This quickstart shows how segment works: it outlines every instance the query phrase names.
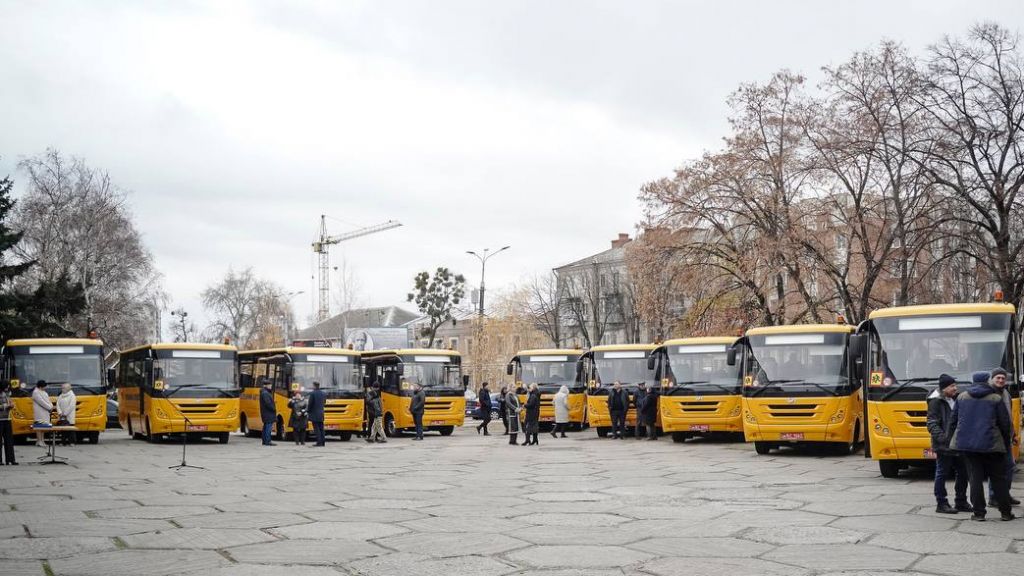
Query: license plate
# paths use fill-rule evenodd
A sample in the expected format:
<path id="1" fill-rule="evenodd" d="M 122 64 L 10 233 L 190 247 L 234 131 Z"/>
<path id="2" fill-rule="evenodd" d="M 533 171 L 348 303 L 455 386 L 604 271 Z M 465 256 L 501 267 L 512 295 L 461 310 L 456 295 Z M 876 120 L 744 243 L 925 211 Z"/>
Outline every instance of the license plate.
<path id="1" fill-rule="evenodd" d="M 554 418 L 552 417 L 544 417 L 540 418 L 540 421 L 546 422 L 550 422 L 554 421 Z"/>
<path id="2" fill-rule="evenodd" d="M 779 435 L 781 440 L 788 440 L 792 441 L 797 440 L 804 440 L 804 433 L 783 433 Z"/>
<path id="3" fill-rule="evenodd" d="M 710 431 L 710 426 L 708 425 L 690 425 L 689 430 L 692 431 L 702 432 L 706 432 Z"/>
<path id="4" fill-rule="evenodd" d="M 208 430 L 208 426 L 204 425 L 188 425 L 187 427 L 187 431 L 198 432 L 202 431 L 206 431 Z"/>
<path id="5" fill-rule="evenodd" d="M 340 424 L 326 424 L 325 426 L 325 430 L 336 430 L 340 428 Z"/>
<path id="6" fill-rule="evenodd" d="M 430 421 L 430 425 L 443 425 L 446 423 L 442 420 L 432 420 L 434 421 Z"/>
<path id="7" fill-rule="evenodd" d="M 936 455 L 934 451 L 930 449 L 925 449 L 924 448 L 923 453 L 924 458 L 932 459 L 936 459 Z"/>

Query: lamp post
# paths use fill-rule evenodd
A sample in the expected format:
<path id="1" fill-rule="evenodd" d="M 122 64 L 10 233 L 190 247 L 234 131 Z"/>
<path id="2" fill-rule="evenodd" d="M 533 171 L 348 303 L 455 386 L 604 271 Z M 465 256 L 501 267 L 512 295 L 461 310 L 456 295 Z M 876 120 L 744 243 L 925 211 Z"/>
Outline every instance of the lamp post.
<path id="1" fill-rule="evenodd" d="M 177 316 L 180 320 L 181 334 L 182 342 L 188 342 L 188 334 L 186 320 L 188 313 L 184 309 L 180 308 L 179 309 L 170 311 L 171 316 Z"/>
<path id="2" fill-rule="evenodd" d="M 290 326 L 290 315 L 288 310 L 282 307 L 281 314 L 283 321 L 283 345 L 287 347 L 288 343 Z M 298 290 L 285 293 L 280 292 L 276 294 L 277 298 L 281 300 L 286 304 L 289 304 L 292 299 L 297 296 L 305 293 L 304 290 Z"/>
<path id="3" fill-rule="evenodd" d="M 477 258 L 481 264 L 481 275 L 479 301 L 479 316 L 483 317 L 485 313 L 485 273 L 486 263 L 488 259 L 510 248 L 510 246 L 505 246 L 492 253 L 489 253 L 489 249 L 485 248 L 482 252 L 482 256 L 474 251 L 467 251 L 467 253 Z"/>

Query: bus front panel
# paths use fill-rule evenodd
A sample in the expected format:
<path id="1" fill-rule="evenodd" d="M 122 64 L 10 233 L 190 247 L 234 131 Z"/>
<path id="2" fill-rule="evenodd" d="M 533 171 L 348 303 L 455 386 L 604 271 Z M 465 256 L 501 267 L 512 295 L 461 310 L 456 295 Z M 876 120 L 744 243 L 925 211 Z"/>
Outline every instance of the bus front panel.
<path id="1" fill-rule="evenodd" d="M 81 431 L 95 435 L 106 429 L 106 387 L 103 376 L 102 361 L 102 347 L 97 345 L 30 345 L 26 346 L 13 346 L 6 349 L 13 407 L 11 411 L 12 431 L 15 436 L 24 436 L 32 433 L 33 409 L 31 394 L 40 380 L 47 382 L 46 392 L 55 408 L 63 383 L 70 383 L 76 397 L 75 426 Z M 56 424 L 57 418 L 54 412 L 51 416 L 51 423 Z"/>

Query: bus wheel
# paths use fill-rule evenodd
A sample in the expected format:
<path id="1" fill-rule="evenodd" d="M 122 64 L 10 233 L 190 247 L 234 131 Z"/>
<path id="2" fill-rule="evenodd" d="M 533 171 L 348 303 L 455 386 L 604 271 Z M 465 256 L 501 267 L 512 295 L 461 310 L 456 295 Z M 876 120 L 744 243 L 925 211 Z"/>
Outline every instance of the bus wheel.
<path id="1" fill-rule="evenodd" d="M 439 428 L 438 429 L 438 430 L 442 436 L 451 436 L 454 430 L 454 426 L 443 426 Z"/>
<path id="2" fill-rule="evenodd" d="M 607 427 L 597 427 L 596 429 L 598 437 L 602 438 L 606 438 L 607 437 L 609 432 L 609 428 Z"/>
<path id="3" fill-rule="evenodd" d="M 352 437 L 353 433 L 350 431 L 342 431 L 344 432 L 340 432 L 339 437 L 341 441 L 346 442 L 350 441 Z"/>
<path id="4" fill-rule="evenodd" d="M 885 478 L 898 478 L 900 468 L 899 461 L 895 460 L 879 460 L 879 467 L 881 475 Z"/>
<path id="5" fill-rule="evenodd" d="M 159 434 L 152 434 L 150 424 L 148 416 L 145 421 L 145 436 L 147 441 L 151 443 L 158 443 L 162 441 L 163 435 Z"/>
<path id="6" fill-rule="evenodd" d="M 99 441 L 99 431 L 91 431 L 86 436 L 90 444 L 97 445 Z"/>
<path id="7" fill-rule="evenodd" d="M 286 434 L 284 429 L 284 425 L 283 418 L 278 417 L 276 423 L 275 439 L 280 442 L 285 441 Z"/>
<path id="8" fill-rule="evenodd" d="M 397 431 L 395 426 L 395 422 L 393 416 L 389 413 L 385 414 L 384 427 L 385 436 L 390 438 L 397 436 Z"/>
<path id="9" fill-rule="evenodd" d="M 754 444 L 755 452 L 759 455 L 766 455 L 770 453 L 772 446 L 770 443 L 758 441 L 755 441 Z"/>
<path id="10" fill-rule="evenodd" d="M 672 432 L 672 440 L 677 443 L 684 443 L 686 439 L 686 434 L 682 432 Z"/>
<path id="11" fill-rule="evenodd" d="M 220 444 L 228 444 L 230 439 L 230 434 L 227 432 L 222 432 L 218 434 L 218 440 Z"/>

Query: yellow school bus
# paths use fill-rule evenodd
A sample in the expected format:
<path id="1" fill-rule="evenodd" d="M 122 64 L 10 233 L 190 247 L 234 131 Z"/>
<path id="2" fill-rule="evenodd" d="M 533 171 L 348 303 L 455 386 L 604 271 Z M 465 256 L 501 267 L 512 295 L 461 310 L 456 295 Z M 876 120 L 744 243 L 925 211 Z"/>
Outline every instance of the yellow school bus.
<path id="1" fill-rule="evenodd" d="M 106 429 L 106 380 L 103 368 L 103 341 L 94 339 L 58 338 L 8 340 L 3 350 L 4 372 L 9 381 L 13 407 L 10 414 L 13 434 L 17 437 L 32 434 L 33 408 L 31 395 L 40 379 L 47 383 L 46 390 L 55 406 L 63 383 L 70 383 L 76 396 L 75 426 L 80 430 L 79 437 L 94 444 L 98 442 L 100 432 Z M 51 422 L 56 423 L 55 414 Z"/>
<path id="2" fill-rule="evenodd" d="M 587 386 L 587 420 L 589 425 L 595 429 L 599 437 L 606 437 L 611 429 L 611 418 L 607 406 L 608 392 L 616 381 L 629 393 L 630 408 L 627 413 L 626 424 L 627 428 L 636 426 L 635 393 L 638 382 L 644 382 L 648 390 L 661 386 L 655 374 L 655 367 L 649 364 L 648 358 L 658 346 L 653 344 L 628 344 L 626 345 L 606 345 L 596 346 L 586 351 L 579 360 L 580 366 L 578 373 Z"/>
<path id="3" fill-rule="evenodd" d="M 1007 386 L 1012 398 L 1012 420 L 1016 437 L 1020 438 L 1021 416 L 1019 365 L 1020 353 L 1014 305 L 1002 303 L 969 303 L 892 307 L 874 311 L 860 327 L 851 347 L 864 379 L 868 382 L 866 398 L 867 432 L 865 456 L 877 460 L 883 477 L 896 478 L 900 470 L 934 458 L 926 425 L 927 397 L 936 390 L 938 377 L 944 373 L 955 378 L 963 390 L 970 385 L 972 373 L 1001 367 L 1007 371 Z M 1019 456 L 1019 444 L 1013 447 L 1015 457 Z"/>
<path id="4" fill-rule="evenodd" d="M 168 435 L 185 433 L 197 437 L 205 436 L 216 437 L 223 445 L 229 441 L 230 433 L 239 428 L 239 390 L 236 372 L 236 347 L 228 345 L 177 343 L 157 343 L 134 348 L 121 353 L 117 368 L 118 413 L 121 425 L 133 437 L 158 442 Z"/>
<path id="5" fill-rule="evenodd" d="M 520 392 L 518 396 L 521 403 L 526 401 L 526 390 L 530 384 L 537 384 L 541 394 L 540 423 L 553 423 L 555 418 L 553 400 L 554 396 L 564 384 L 568 389 L 569 422 L 575 430 L 581 430 L 586 416 L 586 404 L 585 399 L 586 385 L 577 375 L 578 360 L 585 351 L 574 349 L 537 349 L 520 351 L 512 358 L 507 366 L 507 374 L 514 377 L 514 390 Z"/>
<path id="6" fill-rule="evenodd" d="M 426 397 L 423 424 L 425 430 L 434 430 L 445 436 L 451 435 L 455 427 L 463 425 L 465 416 L 465 390 L 469 380 L 461 375 L 461 357 L 457 351 L 434 349 L 400 349 L 390 350 L 367 351 L 362 353 L 367 385 L 379 384 L 384 415 L 384 430 L 389 437 L 415 428 L 409 408 L 414 384 L 422 386 Z"/>
<path id="7" fill-rule="evenodd" d="M 662 383 L 659 407 L 661 425 L 664 433 L 671 434 L 674 442 L 682 442 L 689 437 L 717 433 L 729 433 L 741 435 L 743 431 L 741 412 L 742 399 L 740 366 L 727 364 L 728 349 L 736 342 L 737 337 L 695 337 L 668 340 L 652 354 L 657 364 L 657 374 Z"/>
<path id="8" fill-rule="evenodd" d="M 863 413 L 862 388 L 847 351 L 853 327 L 841 323 L 835 324 L 800 325 L 765 327 L 750 329 L 730 352 L 730 360 L 735 361 L 737 347 L 743 350 L 743 394 L 742 407 L 745 440 L 753 443 L 757 454 L 767 454 L 773 448 L 788 444 L 816 443 L 832 447 L 836 453 L 850 454 L 863 438 Z"/>
<path id="9" fill-rule="evenodd" d="M 259 396 L 264 379 L 270 379 L 273 387 L 277 416 L 274 426 L 274 435 L 279 440 L 290 439 L 294 431 L 290 425 L 291 413 L 288 402 L 294 390 L 300 390 L 307 396 L 313 389 L 313 382 L 319 382 L 327 398 L 324 413 L 324 427 L 326 435 L 337 435 L 343 441 L 350 440 L 354 432 L 362 431 L 364 407 L 360 353 L 349 349 L 302 347 L 281 347 L 270 349 L 244 351 L 238 354 L 240 383 L 242 388 L 241 407 L 241 430 L 249 436 L 259 436 L 262 428 L 259 405 Z M 307 430 L 312 431 L 312 423 L 307 423 Z"/>

